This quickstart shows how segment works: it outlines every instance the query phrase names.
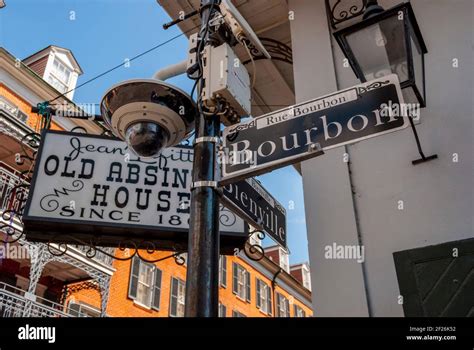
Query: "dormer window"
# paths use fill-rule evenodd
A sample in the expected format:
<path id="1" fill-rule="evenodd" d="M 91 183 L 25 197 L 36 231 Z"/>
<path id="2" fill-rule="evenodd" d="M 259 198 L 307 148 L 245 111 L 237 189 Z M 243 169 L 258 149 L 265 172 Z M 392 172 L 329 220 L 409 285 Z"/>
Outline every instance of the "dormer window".
<path id="1" fill-rule="evenodd" d="M 53 64 L 53 68 L 50 73 L 48 77 L 48 82 L 60 92 L 63 93 L 67 91 L 69 86 L 72 71 L 66 66 L 57 59 L 55 57 Z"/>
<path id="2" fill-rule="evenodd" d="M 53 71 L 56 76 L 65 84 L 68 85 L 70 80 L 71 70 L 64 65 L 59 60 L 55 59 L 53 63 L 54 70 Z"/>
<path id="3" fill-rule="evenodd" d="M 273 247 L 268 247 L 265 249 L 265 253 L 269 259 L 273 261 L 273 262 L 281 267 L 285 272 L 290 273 L 289 258 L 289 251 L 280 246 L 271 246 Z"/>
<path id="4" fill-rule="evenodd" d="M 74 90 L 76 86 L 78 78 L 83 72 L 72 52 L 68 49 L 53 45 L 51 45 L 24 59 L 23 63 L 41 77 L 54 88 L 69 99 L 72 100 L 74 95 Z"/>
<path id="5" fill-rule="evenodd" d="M 280 267 L 287 272 L 289 272 L 289 256 L 288 252 L 280 248 Z"/>
<path id="6" fill-rule="evenodd" d="M 311 279 L 310 272 L 307 266 L 305 265 L 303 265 L 302 274 L 303 279 L 303 283 L 304 287 L 305 287 L 309 290 L 311 290 Z"/>

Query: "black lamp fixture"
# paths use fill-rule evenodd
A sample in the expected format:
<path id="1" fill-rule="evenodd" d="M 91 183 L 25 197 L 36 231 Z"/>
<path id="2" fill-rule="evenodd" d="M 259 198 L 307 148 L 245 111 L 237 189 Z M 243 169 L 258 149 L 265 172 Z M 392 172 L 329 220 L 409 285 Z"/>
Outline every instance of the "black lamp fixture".
<path id="1" fill-rule="evenodd" d="M 402 3 L 385 11 L 375 0 L 364 0 L 364 11 L 360 11 L 363 20 L 334 32 L 335 37 L 354 72 L 361 82 L 365 82 L 391 74 L 397 74 L 399 79 L 405 103 L 414 104 L 419 104 L 419 107 L 426 107 L 425 78 L 425 66 L 424 55 L 428 52 L 410 2 Z M 409 118 L 414 133 L 421 159 L 413 161 L 415 165 L 438 157 L 436 155 L 425 157 L 422 150 L 412 117 Z M 327 13 L 334 14 L 334 7 Z"/>
<path id="2" fill-rule="evenodd" d="M 403 3 L 387 10 L 378 5 L 377 0 L 369 0 L 366 5 L 363 20 L 348 27 L 339 30 L 334 33 L 336 39 L 357 77 L 363 82 L 382 77 L 389 74 L 398 74 L 404 98 L 406 103 L 419 103 L 421 108 L 426 106 L 425 92 L 424 59 L 427 49 L 410 3 Z"/>

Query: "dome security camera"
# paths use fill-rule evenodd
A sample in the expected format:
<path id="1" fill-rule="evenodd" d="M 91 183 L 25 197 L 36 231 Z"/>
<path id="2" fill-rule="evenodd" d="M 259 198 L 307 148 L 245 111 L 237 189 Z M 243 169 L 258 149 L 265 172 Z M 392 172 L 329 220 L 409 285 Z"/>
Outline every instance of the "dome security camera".
<path id="1" fill-rule="evenodd" d="M 129 80 L 114 86 L 107 91 L 101 102 L 101 113 L 104 120 L 113 134 L 122 140 L 126 141 L 131 150 L 140 157 L 151 158 L 159 156 L 163 148 L 174 146 L 189 137 L 194 128 L 194 122 L 198 112 L 195 104 L 191 97 L 181 90 L 165 82 L 153 79 L 141 79 L 139 80 Z"/>

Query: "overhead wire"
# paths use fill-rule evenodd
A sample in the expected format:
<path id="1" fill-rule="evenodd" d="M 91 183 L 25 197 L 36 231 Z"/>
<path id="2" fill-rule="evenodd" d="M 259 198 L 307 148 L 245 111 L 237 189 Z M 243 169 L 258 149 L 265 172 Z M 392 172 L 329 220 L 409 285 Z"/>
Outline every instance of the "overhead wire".
<path id="1" fill-rule="evenodd" d="M 69 92 L 75 91 L 84 86 L 110 73 L 115 70 L 124 66 L 124 62 L 117 65 L 99 74 L 80 84 L 74 88 L 67 91 L 57 96 L 47 102 L 51 103 L 60 98 L 66 96 Z M 192 28 L 179 34 L 174 36 L 167 40 L 158 44 L 147 50 L 127 60 L 127 62 L 131 62 L 171 42 L 177 39 L 182 36 L 187 34 L 193 31 L 200 26 L 196 26 Z"/>

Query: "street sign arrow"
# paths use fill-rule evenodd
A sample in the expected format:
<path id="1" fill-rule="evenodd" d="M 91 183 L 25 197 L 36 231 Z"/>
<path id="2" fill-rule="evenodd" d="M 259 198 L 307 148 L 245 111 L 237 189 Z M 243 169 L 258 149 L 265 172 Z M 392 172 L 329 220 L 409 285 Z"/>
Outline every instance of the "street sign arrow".
<path id="1" fill-rule="evenodd" d="M 221 185 L 225 185 L 278 168 L 320 155 L 325 150 L 356 142 L 405 128 L 409 125 L 398 77 L 394 74 L 362 84 L 261 116 L 244 123 L 225 128 L 223 135 L 223 151 L 221 155 L 222 171 Z"/>

